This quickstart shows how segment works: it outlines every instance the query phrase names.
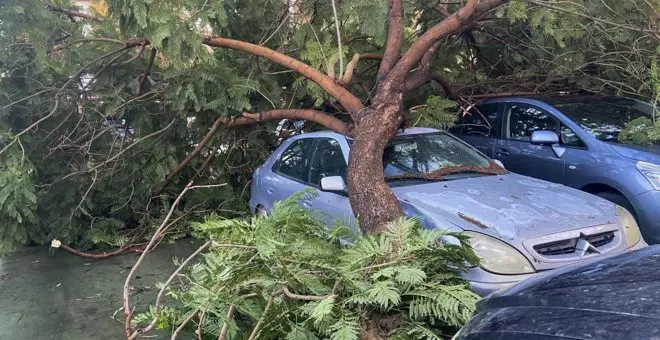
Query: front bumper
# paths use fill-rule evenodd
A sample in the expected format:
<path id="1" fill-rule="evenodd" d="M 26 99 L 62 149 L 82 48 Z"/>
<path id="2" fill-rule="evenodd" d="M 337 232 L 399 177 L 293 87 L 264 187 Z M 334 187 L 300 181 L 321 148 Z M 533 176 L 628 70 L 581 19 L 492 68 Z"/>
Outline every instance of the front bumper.
<path id="1" fill-rule="evenodd" d="M 639 224 L 640 230 L 645 241 L 649 244 L 656 244 L 660 243 L 660 191 L 656 190 L 653 190 L 631 197 L 630 201 L 634 208 Z"/>
<path id="2" fill-rule="evenodd" d="M 468 270 L 463 277 L 465 279 L 470 283 L 472 291 L 483 297 L 501 289 L 505 289 L 537 274 L 537 273 L 514 275 L 503 275 L 491 273 L 479 268 L 475 268 Z"/>

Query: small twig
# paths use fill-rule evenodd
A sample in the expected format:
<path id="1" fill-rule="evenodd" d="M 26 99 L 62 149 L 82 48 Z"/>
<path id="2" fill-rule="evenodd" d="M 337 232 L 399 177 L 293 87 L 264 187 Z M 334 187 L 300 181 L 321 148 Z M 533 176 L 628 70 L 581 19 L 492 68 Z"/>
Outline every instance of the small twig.
<path id="1" fill-rule="evenodd" d="M 146 46 L 146 42 L 143 42 L 140 46 L 136 55 L 125 61 L 117 65 L 117 66 L 121 66 L 126 65 L 131 63 L 137 59 L 142 55 L 144 51 Z"/>
<path id="2" fill-rule="evenodd" d="M 70 42 L 58 45 L 53 46 L 52 51 L 54 52 L 59 51 L 74 45 L 87 42 L 109 42 L 124 45 L 126 44 L 126 42 L 121 40 L 109 38 L 97 37 L 99 38 L 92 38 L 75 40 Z"/>
<path id="3" fill-rule="evenodd" d="M 145 140 L 155 136 L 167 130 L 176 122 L 177 118 L 175 117 L 169 124 L 162 129 L 154 132 L 141 138 L 120 151 L 114 156 L 103 162 L 84 172 L 84 173 L 88 173 L 94 171 L 103 166 L 104 166 L 113 161 L 132 148 L 136 145 Z M 71 177 L 77 173 L 72 173 L 62 178 L 64 179 Z"/>
<path id="4" fill-rule="evenodd" d="M 186 326 L 188 322 L 190 322 L 199 311 L 199 309 L 196 309 L 187 316 L 179 327 L 172 333 L 171 340 L 176 340 L 177 337 L 180 331 Z"/>
<path id="5" fill-rule="evenodd" d="M 197 329 L 197 336 L 198 340 L 202 340 L 202 335 L 204 318 L 206 313 L 206 309 L 201 312 Z"/>
<path id="6" fill-rule="evenodd" d="M 287 287 L 283 287 L 282 290 L 283 294 L 288 297 L 292 299 L 306 301 L 320 301 L 332 296 L 332 295 L 319 296 L 309 295 L 303 295 L 295 294 L 289 291 Z"/>
<path id="7" fill-rule="evenodd" d="M 276 297 L 282 294 L 283 293 L 282 289 L 271 294 L 269 298 L 262 314 L 257 323 L 253 329 L 250 336 L 248 340 L 255 340 L 265 319 L 266 314 L 267 314 L 271 307 L 275 297 Z"/>
<path id="8" fill-rule="evenodd" d="M 172 281 L 187 264 L 194 258 L 207 248 L 211 243 L 210 241 L 205 243 L 201 246 L 192 254 L 184 261 L 180 265 L 162 286 L 158 294 L 153 308 L 154 312 L 153 311 L 154 316 L 151 322 L 145 327 L 141 329 L 136 330 L 134 334 L 136 336 L 140 334 L 144 334 L 148 332 L 154 328 L 156 324 L 159 314 L 160 310 L 159 308 L 161 299 L 166 289 Z M 128 338 L 133 339 L 134 335 Z"/>
<path id="9" fill-rule="evenodd" d="M 110 252 L 96 253 L 89 253 L 80 251 L 73 248 L 67 245 L 63 244 L 58 240 L 54 240 L 50 243 L 52 248 L 60 248 L 68 252 L 73 254 L 84 258 L 97 259 L 104 259 L 122 254 L 129 251 L 133 251 L 137 252 L 141 251 L 142 246 L 139 244 L 132 244 L 130 243 Z"/>
<path id="10" fill-rule="evenodd" d="M 229 327 L 229 324 L 234 312 L 236 308 L 234 304 L 231 304 L 228 312 L 219 335 L 218 340 L 225 340 Z"/>
<path id="11" fill-rule="evenodd" d="M 130 309 L 129 294 L 129 289 L 131 280 L 140 264 L 141 264 L 148 252 L 144 251 L 133 266 L 128 274 L 123 287 L 123 298 L 125 317 L 125 334 L 129 339 L 133 339 L 144 333 L 139 330 L 132 332 L 131 325 L 131 319 L 133 314 Z M 193 182 L 190 181 L 175 200 L 165 218 L 159 227 L 155 232 L 146 248 L 147 249 L 151 249 L 159 236 L 166 226 L 174 211 L 185 194 L 188 191 L 192 189 L 218 187 L 226 185 L 226 183 L 214 185 L 193 186 Z"/>
<path id="12" fill-rule="evenodd" d="M 121 321 L 117 320 L 116 317 L 117 313 L 123 310 L 123 307 L 122 307 L 118 309 L 113 313 L 112 318 L 114 320 L 117 322 L 121 323 Z"/>
<path id="13" fill-rule="evenodd" d="M 343 57 L 342 46 L 340 30 L 340 22 L 338 18 L 336 5 L 335 0 L 331 0 L 332 5 L 335 24 L 336 29 L 338 46 L 339 60 L 340 67 L 339 78 L 344 74 L 343 65 Z"/>

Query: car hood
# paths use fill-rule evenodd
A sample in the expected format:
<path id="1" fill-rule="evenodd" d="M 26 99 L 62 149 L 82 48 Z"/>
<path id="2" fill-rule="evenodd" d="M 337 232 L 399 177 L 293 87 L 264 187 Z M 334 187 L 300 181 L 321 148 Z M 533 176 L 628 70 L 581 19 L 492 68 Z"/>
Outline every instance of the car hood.
<path id="1" fill-rule="evenodd" d="M 573 338 L 624 339 L 649 339 L 660 337 L 660 309 L 657 304 L 660 299 L 660 271 L 650 269 L 660 267 L 660 246 L 656 245 L 620 255 L 600 257 L 537 275 L 510 288 L 494 293 L 477 304 L 478 313 L 462 331 L 459 339 L 493 339 L 503 334 L 510 336 L 505 338 L 517 338 L 515 334 L 533 334 L 544 339 L 554 336 L 563 339 Z"/>
<path id="2" fill-rule="evenodd" d="M 624 157 L 636 160 L 649 162 L 657 164 L 660 164 L 660 145 L 656 145 L 644 146 L 629 144 L 616 144 L 612 143 L 611 145 L 616 153 Z"/>
<path id="3" fill-rule="evenodd" d="M 464 179 L 393 188 L 394 192 L 403 203 L 404 209 L 422 216 L 426 223 L 445 228 L 479 231 L 506 240 L 520 240 L 578 228 L 616 222 L 617 218 L 613 204 L 597 197 L 565 186 L 510 173 L 502 176 L 482 176 Z"/>

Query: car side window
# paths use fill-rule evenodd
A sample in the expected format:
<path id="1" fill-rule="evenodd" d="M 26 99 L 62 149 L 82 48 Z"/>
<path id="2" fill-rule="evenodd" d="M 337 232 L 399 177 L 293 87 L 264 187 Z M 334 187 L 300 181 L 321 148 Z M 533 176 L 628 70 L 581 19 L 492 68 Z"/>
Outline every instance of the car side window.
<path id="1" fill-rule="evenodd" d="M 305 139 L 300 139 L 295 141 L 284 151 L 275 165 L 276 169 L 275 172 L 297 181 L 304 182 L 308 182 L 310 152 L 315 141 L 315 139 L 307 138 Z"/>
<path id="2" fill-rule="evenodd" d="M 506 135 L 507 139 L 526 141 L 530 141 L 533 132 L 539 130 L 545 130 L 557 132 L 559 127 L 559 123 L 557 119 L 553 117 L 550 113 L 532 105 L 515 103 L 517 104 L 511 104 L 507 116 L 507 124 Z"/>
<path id="3" fill-rule="evenodd" d="M 581 148 L 586 148 L 586 144 L 582 141 L 572 129 L 568 127 L 561 123 L 560 132 L 560 139 L 561 145 L 572 147 Z"/>
<path id="4" fill-rule="evenodd" d="M 316 150 L 312 159 L 310 170 L 310 183 L 313 185 L 320 186 L 321 179 L 325 177 L 336 176 L 341 176 L 346 182 L 347 166 L 340 144 L 337 140 L 329 138 L 323 138 L 318 141 Z"/>
<path id="5" fill-rule="evenodd" d="M 472 106 L 467 112 L 461 111 L 455 125 L 450 130 L 453 134 L 462 135 L 480 136 L 482 137 L 493 138 L 497 137 L 498 126 L 497 121 L 497 112 L 498 104 L 484 104 Z"/>

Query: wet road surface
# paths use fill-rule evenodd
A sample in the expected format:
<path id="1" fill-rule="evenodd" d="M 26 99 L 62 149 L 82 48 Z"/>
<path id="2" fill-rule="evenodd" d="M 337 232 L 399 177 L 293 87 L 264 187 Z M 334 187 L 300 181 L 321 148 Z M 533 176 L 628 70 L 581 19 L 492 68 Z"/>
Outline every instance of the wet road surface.
<path id="1" fill-rule="evenodd" d="M 50 257 L 49 247 L 33 247 L 0 257 L 0 339 L 20 340 L 25 339 L 123 339 L 123 325 L 112 319 L 113 313 L 122 306 L 122 287 L 127 274 L 137 258 L 134 253 L 103 260 L 92 260 L 79 257 L 60 250 Z M 185 257 L 196 249 L 201 242 L 189 239 L 173 244 L 164 244 L 148 255 L 138 270 L 136 278 L 132 283 L 134 294 L 131 299 L 132 305 L 137 307 L 137 311 L 145 310 L 149 304 L 153 304 L 157 291 L 154 287 L 155 283 L 165 281 L 175 268 L 172 259 Z M 157 339 L 169 339 L 169 332 L 158 334 Z M 123 311 L 117 314 L 120 321 L 123 317 Z M 181 335 L 180 339 L 185 339 L 190 337 Z"/>

